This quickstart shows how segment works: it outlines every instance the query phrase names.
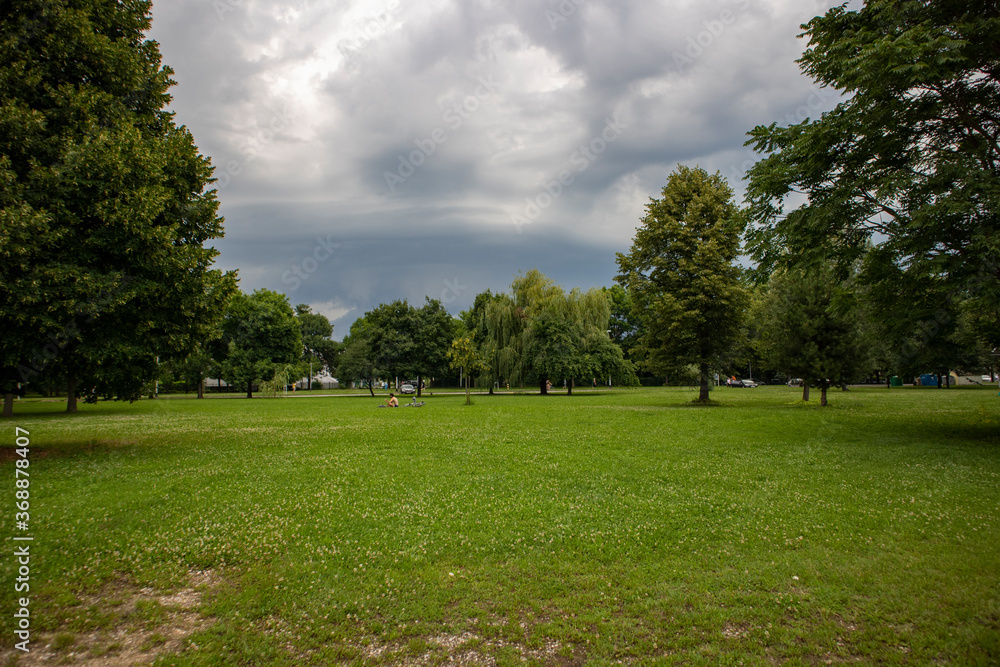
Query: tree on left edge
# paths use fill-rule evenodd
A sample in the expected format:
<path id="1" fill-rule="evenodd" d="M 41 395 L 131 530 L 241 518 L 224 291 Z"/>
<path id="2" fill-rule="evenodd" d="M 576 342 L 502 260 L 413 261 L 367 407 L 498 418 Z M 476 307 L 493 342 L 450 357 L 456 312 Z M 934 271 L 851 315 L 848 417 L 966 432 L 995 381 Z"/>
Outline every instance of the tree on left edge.
<path id="1" fill-rule="evenodd" d="M 235 289 L 235 275 L 210 268 L 218 251 L 205 243 L 223 235 L 223 220 L 218 214 L 210 161 L 199 153 L 187 128 L 176 126 L 168 110 L 171 68 L 162 65 L 157 44 L 143 36 L 150 26 L 150 2 L 84 1 L 71 8 L 65 4 L 16 0 L 0 5 L 0 217 L 0 327 L 6 332 L 0 347 L 0 388 L 8 397 L 17 386 L 58 377 L 68 389 L 67 411 L 75 412 L 77 394 L 92 402 L 101 396 L 135 401 L 157 373 L 157 360 L 184 358 L 211 337 Z"/>

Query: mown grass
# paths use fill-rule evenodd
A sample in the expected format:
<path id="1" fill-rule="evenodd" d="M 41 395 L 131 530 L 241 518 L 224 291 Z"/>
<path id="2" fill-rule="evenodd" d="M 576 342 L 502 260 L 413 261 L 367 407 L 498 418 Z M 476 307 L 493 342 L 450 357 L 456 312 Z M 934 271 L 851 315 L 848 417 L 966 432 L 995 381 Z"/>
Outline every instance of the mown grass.
<path id="1" fill-rule="evenodd" d="M 863 389 L 832 393 L 828 409 L 800 402 L 798 389 L 768 388 L 713 391 L 716 407 L 694 407 L 688 389 L 659 389 L 547 396 L 480 396 L 467 408 L 462 395 L 426 397 L 425 408 L 374 409 L 380 399 L 346 397 L 236 400 L 168 400 L 85 406 L 77 417 L 59 414 L 59 404 L 19 403 L 16 419 L 5 423 L 4 443 L 12 446 L 14 424 L 31 431 L 33 626 L 39 632 L 82 635 L 138 622 L 153 630 L 165 613 L 152 604 L 125 618 L 106 600 L 133 590 L 182 588 L 192 571 L 213 570 L 220 582 L 201 598 L 202 624 L 180 651 L 160 654 L 162 664 L 437 664 L 453 659 L 473 664 L 805 664 L 839 662 L 996 664 L 1000 655 L 1000 398 L 990 389 Z M 4 579 L 13 582 L 15 562 L 2 559 Z"/>

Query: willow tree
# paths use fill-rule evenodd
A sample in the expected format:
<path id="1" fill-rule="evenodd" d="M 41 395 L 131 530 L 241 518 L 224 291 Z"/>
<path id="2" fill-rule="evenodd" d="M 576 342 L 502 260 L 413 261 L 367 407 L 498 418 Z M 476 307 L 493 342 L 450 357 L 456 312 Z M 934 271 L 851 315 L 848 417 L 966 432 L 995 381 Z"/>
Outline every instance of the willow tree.
<path id="1" fill-rule="evenodd" d="M 576 380 L 611 376 L 623 384 L 635 383 L 634 367 L 625 359 L 620 347 L 608 338 L 610 302 L 602 290 L 592 289 L 584 292 L 577 288 L 567 292 L 539 271 L 532 270 L 516 277 L 511 286 L 511 295 L 495 295 L 483 306 L 484 338 L 479 347 L 489 371 L 495 378 L 517 384 L 537 382 L 541 394 L 547 394 L 549 381 L 565 380 L 570 393 Z"/>
<path id="2" fill-rule="evenodd" d="M 482 340 L 477 342 L 487 369 L 484 375 L 488 376 L 490 382 L 504 382 L 515 385 L 522 385 L 524 381 L 523 373 L 524 369 L 521 363 L 522 353 L 522 337 L 525 321 L 523 314 L 515 305 L 513 300 L 507 295 L 498 295 L 486 304 L 483 318 L 485 334 Z"/>
<path id="3" fill-rule="evenodd" d="M 664 374 L 687 365 L 697 365 L 700 377 L 699 402 L 709 402 L 709 369 L 723 360 L 740 338 L 750 295 L 742 283 L 741 270 L 736 264 L 743 224 L 732 198 L 732 191 L 721 174 L 710 175 L 702 169 L 680 166 L 668 178 L 660 199 L 651 199 L 628 254 L 617 254 L 620 273 L 615 279 L 631 294 L 636 314 L 644 326 L 643 346 L 648 370 Z"/>

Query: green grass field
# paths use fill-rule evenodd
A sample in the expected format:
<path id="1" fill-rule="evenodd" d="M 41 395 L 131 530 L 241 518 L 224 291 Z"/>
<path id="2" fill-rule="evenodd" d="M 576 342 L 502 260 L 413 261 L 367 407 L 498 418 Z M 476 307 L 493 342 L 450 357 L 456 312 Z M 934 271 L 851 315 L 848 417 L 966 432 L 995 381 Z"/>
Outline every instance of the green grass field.
<path id="1" fill-rule="evenodd" d="M 81 407 L 80 415 L 66 416 L 61 403 L 19 402 L 15 419 L 3 422 L 7 496 L 3 659 L 13 664 L 129 664 L 142 661 L 173 665 L 370 664 L 822 664 L 826 662 L 996 664 L 1000 661 L 1000 400 L 995 389 L 862 389 L 830 393 L 830 408 L 800 402 L 798 389 L 766 387 L 712 392 L 718 407 L 693 407 L 689 389 L 657 389 L 542 396 L 478 396 L 468 408 L 462 395 L 426 397 L 425 408 L 375 409 L 379 399 L 342 397 L 235 400 L 163 400 Z M 15 425 L 30 431 L 31 654 L 13 651 L 16 561 L 14 551 Z"/>

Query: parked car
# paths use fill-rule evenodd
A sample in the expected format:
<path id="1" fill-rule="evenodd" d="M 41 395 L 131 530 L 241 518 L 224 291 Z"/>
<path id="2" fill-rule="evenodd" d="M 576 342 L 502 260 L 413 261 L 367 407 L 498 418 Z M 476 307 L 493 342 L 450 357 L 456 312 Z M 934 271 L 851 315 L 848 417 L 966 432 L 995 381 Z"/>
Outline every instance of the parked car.
<path id="1" fill-rule="evenodd" d="M 993 379 L 992 376 L 983 374 L 981 377 L 982 382 L 987 383 L 992 383 Z"/>
<path id="2" fill-rule="evenodd" d="M 416 392 L 414 385 L 409 383 L 405 383 L 400 386 L 400 392 L 403 394 L 412 394 Z"/>
<path id="3" fill-rule="evenodd" d="M 801 386 L 803 381 L 801 378 L 793 378 L 789 380 L 788 379 L 787 385 L 791 387 L 797 386 Z"/>

